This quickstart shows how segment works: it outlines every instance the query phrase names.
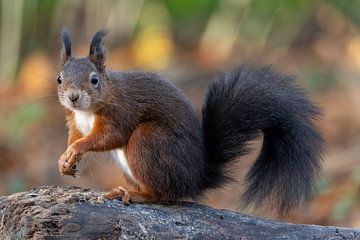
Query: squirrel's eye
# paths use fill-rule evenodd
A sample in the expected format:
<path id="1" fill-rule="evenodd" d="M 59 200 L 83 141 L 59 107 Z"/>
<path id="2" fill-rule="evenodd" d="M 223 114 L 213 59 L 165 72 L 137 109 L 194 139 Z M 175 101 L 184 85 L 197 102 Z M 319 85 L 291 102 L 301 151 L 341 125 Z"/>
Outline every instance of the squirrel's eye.
<path id="1" fill-rule="evenodd" d="M 62 83 L 62 79 L 60 75 L 57 77 L 57 83 L 60 84 Z"/>
<path id="2" fill-rule="evenodd" d="M 93 75 L 91 78 L 91 84 L 96 85 L 97 85 L 99 81 L 99 77 L 97 75 Z"/>

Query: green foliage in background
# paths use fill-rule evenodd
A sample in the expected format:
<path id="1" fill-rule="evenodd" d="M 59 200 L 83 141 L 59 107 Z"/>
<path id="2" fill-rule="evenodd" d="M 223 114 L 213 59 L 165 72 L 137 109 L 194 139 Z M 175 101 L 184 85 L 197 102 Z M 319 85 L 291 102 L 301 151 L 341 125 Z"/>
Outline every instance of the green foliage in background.
<path id="1" fill-rule="evenodd" d="M 2 130 L 6 135 L 12 144 L 17 144 L 21 143 L 27 132 L 34 123 L 38 121 L 43 117 L 44 113 L 44 107 L 42 103 L 38 102 L 33 103 L 20 106 L 15 110 L 9 114 L 0 121 Z"/>
<path id="2" fill-rule="evenodd" d="M 335 6 L 338 9 L 349 19 L 356 25 L 359 27 L 360 25 L 360 11 L 359 13 L 360 5 L 360 1 L 355 0 L 349 1 L 345 0 L 329 0 L 329 2 Z"/>
<path id="3" fill-rule="evenodd" d="M 171 24 L 175 38 L 180 45 L 191 45 L 198 40 L 201 36 L 208 21 L 210 17 L 218 7 L 219 3 L 219 0 L 209 0 L 205 1 L 199 0 L 161 0 L 167 8 L 171 18 Z"/>
<path id="4" fill-rule="evenodd" d="M 41 47 L 52 48 L 60 28 L 66 21 L 68 12 L 76 12 L 77 16 L 74 23 L 79 31 L 88 29 L 78 27 L 82 17 L 86 16 L 88 21 L 98 21 L 99 16 L 109 16 L 110 9 L 120 5 L 119 9 L 131 5 L 141 12 L 147 3 L 156 3 L 162 5 L 170 19 L 165 18 L 162 24 L 171 29 L 175 40 L 179 47 L 195 46 L 202 37 L 205 30 L 210 21 L 223 9 L 227 9 L 221 18 L 226 19 L 229 13 L 235 17 L 226 23 L 236 28 L 228 31 L 237 31 L 237 35 L 253 44 L 256 43 L 260 49 L 268 45 L 274 46 L 289 47 L 305 23 L 314 17 L 315 11 L 318 6 L 325 5 L 335 8 L 356 25 L 360 25 L 360 1 L 334 0 L 321 0 L 317 1 L 303 0 L 220 0 L 151 0 L 117 1 L 105 0 L 101 2 L 102 9 L 96 8 L 96 1 L 44 1 L 34 0 L 30 1 L 20 0 L 1 0 L 0 8 L 1 18 L 0 26 L 1 32 L 0 40 L 1 44 L 1 58 L 0 81 L 13 83 L 19 65 L 26 54 Z M 153 16 L 164 13 L 156 11 Z M 220 18 L 215 18 L 219 21 L 224 21 Z M 138 24 L 132 24 L 133 29 Z M 129 31 L 135 34 L 137 31 Z M 89 24 L 95 26 L 100 24 Z"/>

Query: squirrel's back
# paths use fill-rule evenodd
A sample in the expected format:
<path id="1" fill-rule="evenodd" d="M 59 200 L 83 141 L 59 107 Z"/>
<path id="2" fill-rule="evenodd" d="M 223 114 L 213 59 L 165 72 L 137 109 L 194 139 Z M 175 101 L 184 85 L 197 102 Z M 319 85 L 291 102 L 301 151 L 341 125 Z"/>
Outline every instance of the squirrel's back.
<path id="1" fill-rule="evenodd" d="M 189 99 L 173 84 L 171 82 L 164 79 L 159 75 L 153 72 L 137 71 L 120 71 L 108 70 L 107 75 L 112 85 L 111 90 L 111 95 L 120 98 L 120 102 L 124 101 L 122 105 L 132 107 L 131 112 L 137 112 L 137 114 L 142 114 L 143 121 L 163 119 L 168 119 L 161 122 L 168 124 L 180 124 L 183 122 L 187 125 L 189 120 L 195 128 L 200 129 L 201 123 Z M 138 111 L 133 111 L 135 107 Z"/>

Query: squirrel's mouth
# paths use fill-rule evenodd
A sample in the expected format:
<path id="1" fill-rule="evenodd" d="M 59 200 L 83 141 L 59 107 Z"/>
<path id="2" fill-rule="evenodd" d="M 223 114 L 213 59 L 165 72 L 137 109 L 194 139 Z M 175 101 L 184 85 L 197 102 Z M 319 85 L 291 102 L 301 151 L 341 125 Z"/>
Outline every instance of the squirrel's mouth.
<path id="1" fill-rule="evenodd" d="M 88 95 L 83 93 L 79 94 L 76 96 L 73 94 L 69 94 L 66 92 L 63 94 L 59 94 L 59 99 L 62 105 L 69 109 L 70 110 L 86 110 L 90 108 L 91 106 L 91 99 Z"/>
<path id="2" fill-rule="evenodd" d="M 67 107 L 71 109 L 72 110 L 86 110 L 86 109 L 82 104 L 76 103 L 69 103 Z"/>
<path id="3" fill-rule="evenodd" d="M 64 101 L 60 101 L 67 109 L 72 110 L 85 110 L 88 108 L 84 106 L 85 105 L 81 103 L 83 102 L 74 102 L 68 101 L 66 98 Z"/>

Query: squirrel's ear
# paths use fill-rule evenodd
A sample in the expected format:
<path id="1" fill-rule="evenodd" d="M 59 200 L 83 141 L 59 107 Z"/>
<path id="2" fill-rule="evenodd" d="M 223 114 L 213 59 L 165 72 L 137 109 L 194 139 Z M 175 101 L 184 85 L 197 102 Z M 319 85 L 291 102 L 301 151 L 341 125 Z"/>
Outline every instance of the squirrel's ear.
<path id="1" fill-rule="evenodd" d="M 68 61 L 71 56 L 71 41 L 70 34 L 66 28 L 64 28 L 61 35 L 62 35 L 63 46 L 61 52 L 61 58 L 62 66 Z"/>
<path id="2" fill-rule="evenodd" d="M 103 45 L 103 39 L 107 34 L 108 32 L 104 30 L 100 30 L 102 31 L 98 31 L 94 36 L 91 42 L 90 48 L 89 59 L 93 62 L 100 72 L 102 72 L 105 68 L 104 64 L 106 56 L 106 51 Z"/>

